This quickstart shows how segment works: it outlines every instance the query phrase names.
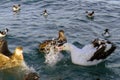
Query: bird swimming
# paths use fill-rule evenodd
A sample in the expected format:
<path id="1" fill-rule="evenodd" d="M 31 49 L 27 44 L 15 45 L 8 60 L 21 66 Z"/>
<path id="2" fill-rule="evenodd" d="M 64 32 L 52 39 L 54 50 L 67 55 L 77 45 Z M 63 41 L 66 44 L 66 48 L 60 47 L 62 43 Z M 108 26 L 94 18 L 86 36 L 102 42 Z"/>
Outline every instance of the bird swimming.
<path id="1" fill-rule="evenodd" d="M 8 27 L 7 29 L 6 27 L 4 31 L 0 31 L 0 37 L 5 37 L 7 34 L 9 30 L 8 31 Z"/>
<path id="2" fill-rule="evenodd" d="M 94 17 L 94 11 L 90 12 L 86 11 L 86 15 L 89 19 L 93 19 Z"/>
<path id="3" fill-rule="evenodd" d="M 51 40 L 46 40 L 39 44 L 39 48 L 40 52 L 49 53 L 50 51 L 50 47 L 53 47 L 54 45 L 54 50 L 57 51 L 56 46 L 60 46 L 67 42 L 67 39 L 66 38 L 63 30 L 59 30 L 58 34 L 58 38 Z"/>
<path id="4" fill-rule="evenodd" d="M 67 42 L 67 39 L 66 38 L 63 30 L 59 30 L 58 34 L 58 38 L 50 40 L 46 40 L 43 42 L 39 44 L 39 51 L 45 53 L 45 63 L 49 65 L 49 66 L 53 66 L 54 65 L 58 62 L 63 58 L 63 55 L 58 53 L 61 52 L 57 50 L 59 49 L 57 47 L 61 46 Z"/>
<path id="5" fill-rule="evenodd" d="M 0 69 L 5 69 L 14 67 L 22 65 L 23 61 L 24 61 L 23 54 L 23 48 L 21 46 L 17 46 L 12 54 L 8 49 L 7 41 L 5 39 L 1 39 L 0 42 Z"/>
<path id="6" fill-rule="evenodd" d="M 48 15 L 46 8 L 43 12 L 44 17 L 45 16 L 49 16 Z"/>
<path id="7" fill-rule="evenodd" d="M 17 12 L 21 10 L 21 5 L 20 4 L 16 4 L 15 6 L 14 4 L 12 8 L 13 12 Z"/>
<path id="8" fill-rule="evenodd" d="M 56 39 L 58 44 L 58 46 L 60 46 L 67 42 L 66 36 L 64 35 L 64 31 L 63 30 L 59 30 L 58 34 L 59 34 L 58 38 Z"/>
<path id="9" fill-rule="evenodd" d="M 106 58 L 110 56 L 110 54 L 111 54 L 115 51 L 116 47 L 113 43 L 107 40 L 99 39 L 94 39 L 96 40 L 92 41 L 92 43 L 85 45 L 82 49 L 78 48 L 72 44 L 68 43 L 62 44 L 64 45 L 59 47 L 58 46 L 59 50 L 63 50 L 70 51 L 71 55 L 70 53 L 71 57 L 72 63 L 79 65 L 85 66 L 89 66 L 96 65 L 100 63 L 106 59 Z"/>
<path id="10" fill-rule="evenodd" d="M 106 29 L 105 29 L 103 34 L 102 32 L 102 36 L 106 38 L 110 37 L 111 36 L 109 30 L 110 29 Z"/>

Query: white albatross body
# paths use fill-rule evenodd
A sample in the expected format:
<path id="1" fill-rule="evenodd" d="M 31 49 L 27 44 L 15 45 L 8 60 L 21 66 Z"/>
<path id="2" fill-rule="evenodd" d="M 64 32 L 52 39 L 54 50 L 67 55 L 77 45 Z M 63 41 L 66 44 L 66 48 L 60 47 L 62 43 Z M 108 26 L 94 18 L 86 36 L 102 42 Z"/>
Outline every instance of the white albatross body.
<path id="1" fill-rule="evenodd" d="M 70 51 L 71 55 L 72 64 L 73 63 L 79 65 L 85 66 L 89 66 L 96 65 L 101 62 L 105 60 L 106 57 L 107 59 L 108 54 L 107 56 L 105 55 L 109 53 L 107 52 L 107 51 L 111 50 L 112 46 L 112 44 L 107 44 L 106 42 L 106 48 L 102 51 L 105 51 L 102 53 L 106 56 L 102 56 L 102 55 L 96 57 L 96 60 L 94 57 L 93 61 L 91 58 L 95 56 L 96 56 L 96 52 L 98 51 L 100 47 L 98 48 L 93 46 L 93 44 L 90 44 L 86 45 L 81 49 L 80 49 L 73 45 L 69 43 L 65 43 L 63 46 L 62 50 L 66 50 Z M 116 49 L 112 49 L 114 50 L 110 52 L 111 53 Z M 98 55 L 101 53 L 97 53 Z"/>
<path id="2" fill-rule="evenodd" d="M 90 45 L 87 45 L 81 49 L 80 49 L 75 46 L 71 44 L 67 44 L 70 45 L 71 58 L 73 63 L 76 64 L 86 66 L 95 65 L 103 61 L 101 60 L 88 61 L 94 54 L 96 52 L 96 48 L 92 47 L 94 46 L 89 44 Z"/>

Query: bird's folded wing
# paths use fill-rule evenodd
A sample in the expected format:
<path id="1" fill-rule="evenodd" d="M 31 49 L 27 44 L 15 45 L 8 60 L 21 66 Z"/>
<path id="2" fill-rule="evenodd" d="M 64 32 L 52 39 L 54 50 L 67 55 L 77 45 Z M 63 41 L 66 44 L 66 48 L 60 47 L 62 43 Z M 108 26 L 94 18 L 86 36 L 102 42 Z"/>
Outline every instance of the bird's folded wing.
<path id="1" fill-rule="evenodd" d="M 90 61 L 102 59 L 104 59 L 105 52 L 104 51 L 106 47 L 105 46 L 101 46 L 103 47 L 99 48 L 89 60 Z"/>

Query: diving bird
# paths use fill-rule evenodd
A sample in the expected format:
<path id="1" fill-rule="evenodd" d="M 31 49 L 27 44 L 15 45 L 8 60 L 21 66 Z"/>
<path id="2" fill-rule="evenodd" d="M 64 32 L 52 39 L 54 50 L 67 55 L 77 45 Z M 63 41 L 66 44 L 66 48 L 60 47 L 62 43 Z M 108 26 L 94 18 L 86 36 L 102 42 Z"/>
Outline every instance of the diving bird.
<path id="1" fill-rule="evenodd" d="M 4 31 L 0 31 L 0 37 L 5 37 L 7 34 L 9 30 L 8 30 L 6 27 Z"/>
<path id="2" fill-rule="evenodd" d="M 103 61 L 114 52 L 112 51 L 115 51 L 116 47 L 113 43 L 107 40 L 99 39 L 94 40 L 92 43 L 86 45 L 81 49 L 77 47 L 72 44 L 68 43 L 63 44 L 63 46 L 61 46 L 60 45 L 59 50 L 65 50 L 70 51 L 71 55 L 70 53 L 71 57 L 72 63 L 79 65 L 85 66 L 89 66 L 96 65 Z"/>
<path id="3" fill-rule="evenodd" d="M 23 61 L 24 61 L 23 54 L 23 48 L 20 46 L 18 46 L 16 47 L 14 52 L 12 53 L 8 50 L 7 41 L 5 39 L 1 39 L 3 40 L 0 40 L 0 69 L 5 69 L 14 67 L 22 65 Z M 3 49 L 3 50 L 2 51 L 2 49 Z"/>
<path id="4" fill-rule="evenodd" d="M 15 6 L 14 4 L 12 8 L 13 12 L 17 12 L 21 10 L 21 5 L 19 4 L 15 4 Z"/>

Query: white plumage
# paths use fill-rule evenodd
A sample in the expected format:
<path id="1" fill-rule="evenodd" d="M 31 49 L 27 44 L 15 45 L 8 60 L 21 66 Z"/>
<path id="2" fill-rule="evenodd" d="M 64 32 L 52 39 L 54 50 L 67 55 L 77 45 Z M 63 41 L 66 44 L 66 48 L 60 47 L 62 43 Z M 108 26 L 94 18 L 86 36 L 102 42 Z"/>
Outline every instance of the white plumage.
<path id="1" fill-rule="evenodd" d="M 114 51 L 116 47 L 111 43 L 106 41 L 104 44 L 102 44 L 98 47 L 99 46 L 95 47 L 93 43 L 86 45 L 81 49 L 76 47 L 76 46 L 73 45 L 69 43 L 65 43 L 64 45 L 60 47 L 62 50 L 66 50 L 70 51 L 71 55 L 72 64 L 73 63 L 79 65 L 88 66 L 95 65 L 103 61 Z"/>

